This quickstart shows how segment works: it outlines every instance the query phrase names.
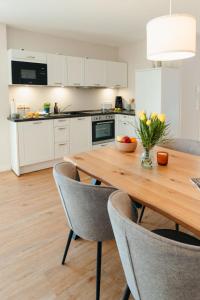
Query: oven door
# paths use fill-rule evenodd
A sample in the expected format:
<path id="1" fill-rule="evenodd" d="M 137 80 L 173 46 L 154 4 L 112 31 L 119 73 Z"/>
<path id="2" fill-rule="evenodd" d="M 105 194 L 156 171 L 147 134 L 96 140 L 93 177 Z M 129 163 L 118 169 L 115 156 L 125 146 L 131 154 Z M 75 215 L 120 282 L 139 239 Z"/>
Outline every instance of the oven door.
<path id="1" fill-rule="evenodd" d="M 97 144 L 105 141 L 113 140 L 115 136 L 115 121 L 113 120 L 105 120 L 103 121 L 93 121 L 92 124 L 92 142 L 93 144 Z"/>
<path id="2" fill-rule="evenodd" d="M 23 84 L 42 85 L 47 85 L 47 64 L 35 63 L 30 62 L 12 61 L 12 84 Z"/>

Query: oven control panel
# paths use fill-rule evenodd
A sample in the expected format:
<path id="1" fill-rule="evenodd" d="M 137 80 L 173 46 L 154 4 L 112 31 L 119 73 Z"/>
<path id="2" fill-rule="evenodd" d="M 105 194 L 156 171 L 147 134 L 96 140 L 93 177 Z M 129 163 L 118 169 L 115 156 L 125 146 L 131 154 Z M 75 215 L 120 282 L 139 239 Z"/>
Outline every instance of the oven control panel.
<path id="1" fill-rule="evenodd" d="M 114 120 L 115 119 L 115 115 L 110 114 L 112 115 L 107 114 L 109 115 L 100 115 L 92 116 L 92 122 L 99 121 Z"/>

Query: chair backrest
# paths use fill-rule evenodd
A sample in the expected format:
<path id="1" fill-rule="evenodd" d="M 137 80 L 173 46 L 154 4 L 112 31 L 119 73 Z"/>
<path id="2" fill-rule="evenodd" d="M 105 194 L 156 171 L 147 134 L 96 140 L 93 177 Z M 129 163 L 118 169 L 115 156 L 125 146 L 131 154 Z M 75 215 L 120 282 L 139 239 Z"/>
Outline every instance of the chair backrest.
<path id="1" fill-rule="evenodd" d="M 79 236 L 85 239 L 98 241 L 109 240 L 114 238 L 112 229 L 107 210 L 107 204 L 109 196 L 115 189 L 111 187 L 98 186 L 92 185 L 88 185 L 80 182 L 78 173 L 76 167 L 72 164 L 68 162 L 62 162 L 64 163 L 59 163 L 54 166 L 53 173 L 61 199 L 68 221 L 70 228 Z"/>
<path id="2" fill-rule="evenodd" d="M 200 141 L 192 140 L 188 139 L 184 139 L 179 138 L 172 140 L 167 143 L 162 145 L 162 146 L 166 148 L 175 150 L 179 151 L 196 155 L 200 155 Z"/>
<path id="3" fill-rule="evenodd" d="M 111 221 L 120 256 L 128 285 L 135 300 L 196 300 L 200 299 L 200 247 L 188 245 L 164 238 L 143 228 L 130 220 L 130 198 L 124 192 L 116 191 L 110 196 L 108 204 L 108 209 Z"/>

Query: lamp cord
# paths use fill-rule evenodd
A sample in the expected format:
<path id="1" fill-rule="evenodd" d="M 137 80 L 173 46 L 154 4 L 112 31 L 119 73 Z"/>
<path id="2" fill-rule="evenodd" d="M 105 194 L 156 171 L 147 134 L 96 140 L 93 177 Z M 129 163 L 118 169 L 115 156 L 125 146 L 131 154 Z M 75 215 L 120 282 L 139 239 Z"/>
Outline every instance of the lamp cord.
<path id="1" fill-rule="evenodd" d="M 169 11 L 171 17 L 172 11 L 172 0 L 170 0 L 169 7 Z"/>

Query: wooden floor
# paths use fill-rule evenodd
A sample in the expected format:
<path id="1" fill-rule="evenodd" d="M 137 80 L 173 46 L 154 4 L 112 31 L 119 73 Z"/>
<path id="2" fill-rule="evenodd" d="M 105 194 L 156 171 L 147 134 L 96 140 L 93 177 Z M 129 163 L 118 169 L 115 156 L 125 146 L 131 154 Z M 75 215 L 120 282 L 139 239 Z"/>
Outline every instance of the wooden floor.
<path id="1" fill-rule="evenodd" d="M 95 300 L 95 277 L 96 243 L 82 240 L 73 241 L 70 248 L 66 265 L 62 267 L 61 262 L 68 232 L 66 225 L 66 220 L 54 182 L 52 175 L 52 169 L 45 170 L 25 175 L 18 178 L 12 172 L 0 173 L 0 299 L 27 300 L 33 299 L 42 300 L 51 300 L 55 299 L 62 300 L 73 300 L 77 299 L 86 300 Z M 101 289 L 101 299 L 111 300 L 120 299 L 125 283 L 124 277 L 115 242 L 104 242 L 103 249 L 102 274 Z M 147 209 L 144 216 L 143 225 L 148 228 L 168 227 L 174 227 L 174 224 L 163 217 Z M 88 180 L 84 176 L 83 180 Z"/>

